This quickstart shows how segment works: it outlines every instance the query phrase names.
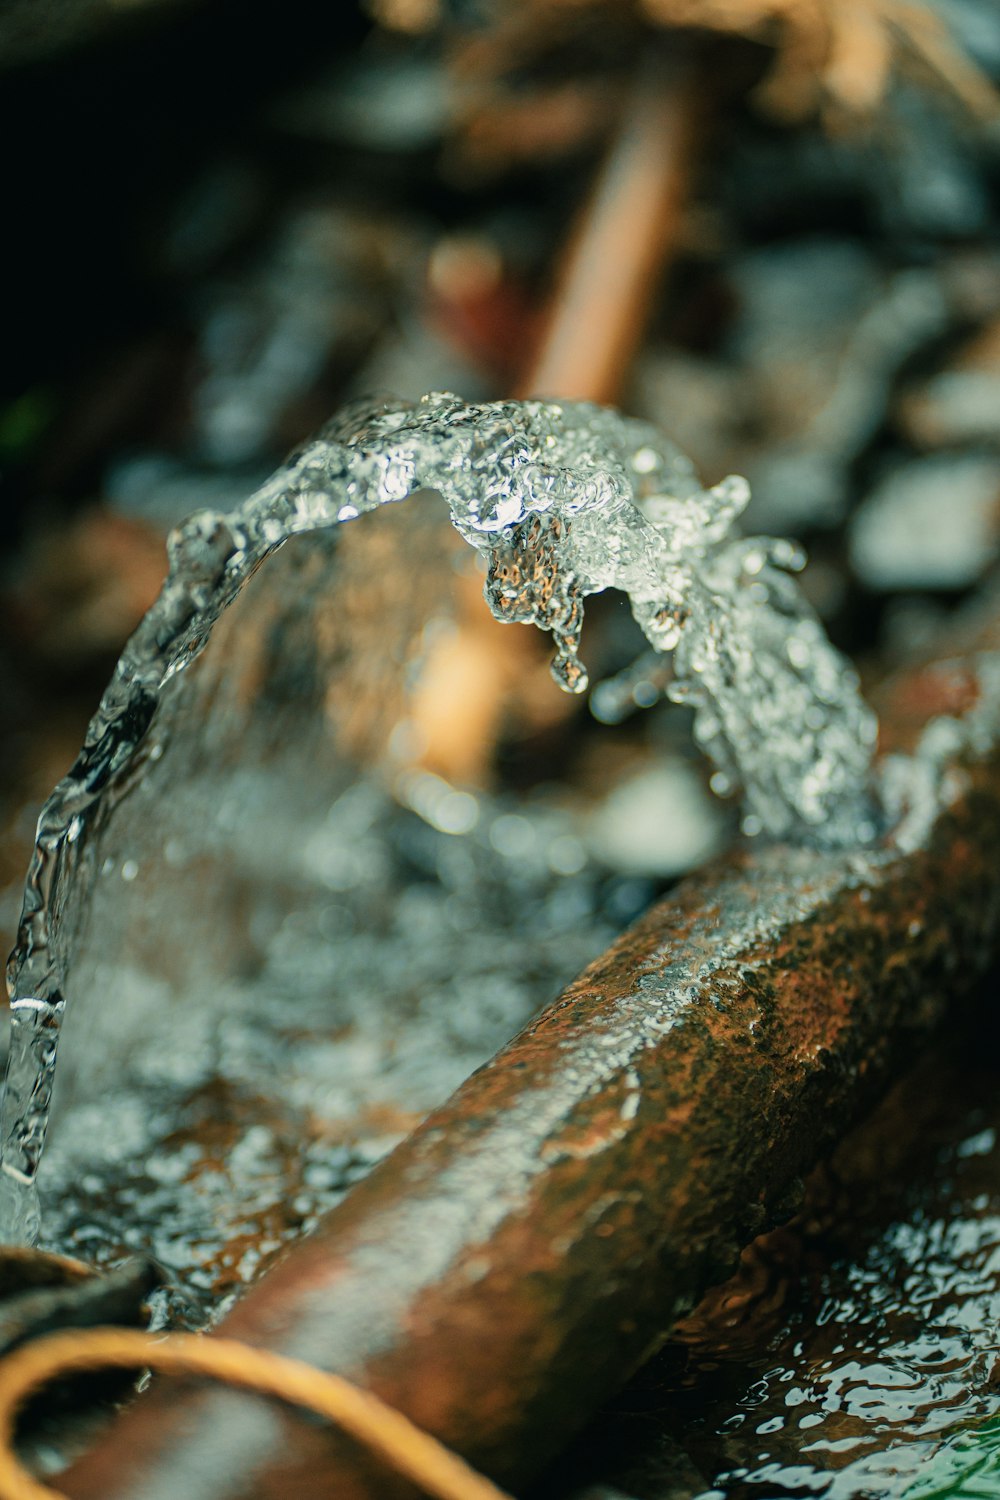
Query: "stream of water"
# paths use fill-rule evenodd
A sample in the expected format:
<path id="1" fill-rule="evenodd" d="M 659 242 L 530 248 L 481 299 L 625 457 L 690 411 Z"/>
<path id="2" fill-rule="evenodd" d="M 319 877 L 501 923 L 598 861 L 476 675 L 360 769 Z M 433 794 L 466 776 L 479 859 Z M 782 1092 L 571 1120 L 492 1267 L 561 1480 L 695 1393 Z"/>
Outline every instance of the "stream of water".
<path id="1" fill-rule="evenodd" d="M 749 495 L 745 481 L 734 477 L 704 492 L 690 464 L 656 430 L 602 408 L 529 402 L 470 406 L 449 395 L 431 395 L 419 402 L 347 409 L 239 509 L 231 514 L 197 513 L 170 536 L 170 573 L 158 600 L 129 642 L 90 727 L 79 759 L 43 807 L 10 969 L 11 1043 L 0 1127 L 4 1234 L 29 1240 L 38 1233 L 34 1184 L 45 1142 L 63 1013 L 75 982 L 67 980 L 90 910 L 100 832 L 161 755 L 177 757 L 163 710 L 185 668 L 200 655 L 216 623 L 269 555 L 297 536 L 319 533 L 423 490 L 443 495 L 456 529 L 487 561 L 485 598 L 498 620 L 533 623 L 551 633 L 557 648 L 552 672 L 567 691 L 582 692 L 588 681 L 579 653 L 585 597 L 608 588 L 622 590 L 653 649 L 675 653 L 670 697 L 693 705 L 696 740 L 716 764 L 716 788 L 742 787 L 746 831 L 846 845 L 869 842 L 877 828 L 868 776 L 876 723 L 859 696 L 855 672 L 832 647 L 791 575 L 803 559 L 789 542 L 735 539 L 730 532 Z"/>

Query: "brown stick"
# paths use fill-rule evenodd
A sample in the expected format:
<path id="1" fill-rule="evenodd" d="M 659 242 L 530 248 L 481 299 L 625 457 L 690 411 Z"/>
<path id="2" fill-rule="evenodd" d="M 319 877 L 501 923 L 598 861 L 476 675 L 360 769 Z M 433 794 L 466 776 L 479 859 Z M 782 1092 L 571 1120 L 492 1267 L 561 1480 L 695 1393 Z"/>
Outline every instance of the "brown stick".
<path id="1" fill-rule="evenodd" d="M 638 347 L 667 258 L 675 247 L 687 187 L 697 119 L 698 99 L 695 69 L 657 55 L 638 78 L 618 132 L 564 258 L 542 343 L 516 390 L 517 396 L 615 402 Z"/>
<path id="2" fill-rule="evenodd" d="M 1000 873 L 994 856 L 1000 834 L 1000 746 L 976 655 L 905 677 L 886 706 L 885 724 L 897 747 L 936 714 L 976 714 L 982 732 L 976 753 L 955 750 L 947 767 L 953 801 L 930 812 L 924 827 L 874 850 L 832 854 L 774 845 L 741 850 L 715 863 L 648 914 L 355 1190 L 223 1323 L 224 1333 L 335 1369 L 364 1385 L 502 1483 L 522 1485 L 659 1344 L 699 1293 L 729 1270 L 741 1244 L 790 1210 L 798 1180 L 864 1110 L 1000 952 Z M 183 1456 L 185 1500 L 383 1499 L 398 1492 L 358 1451 L 291 1418 L 266 1417 L 245 1398 L 170 1391 L 142 1400 L 61 1483 L 74 1500 L 136 1500 L 159 1494 Z M 1000 645 L 1000 609 L 988 645 Z"/>
<path id="3" fill-rule="evenodd" d="M 693 65 L 656 53 L 639 75 L 626 102 L 622 121 L 568 246 L 554 288 L 543 339 L 517 387 L 517 396 L 613 402 L 618 399 L 664 272 L 677 243 L 700 102 Z M 425 663 L 412 714 L 425 747 L 422 764 L 462 784 L 486 784 L 502 717 L 524 706 L 523 684 L 538 645 L 520 632 L 482 632 L 483 613 L 476 579 L 472 612 L 460 612 L 460 629 L 433 648 Z M 367 530 L 357 542 L 359 550 L 367 547 Z M 510 690 L 510 680 L 522 685 L 519 694 Z"/>
<path id="4" fill-rule="evenodd" d="M 677 242 L 700 103 L 694 64 L 656 52 L 639 74 L 625 104 L 622 120 L 557 274 L 543 340 L 517 388 L 517 395 L 613 402 L 618 399 L 664 271 Z M 484 631 L 479 581 L 470 577 L 473 587 L 460 596 L 457 632 L 437 642 L 425 659 L 411 711 L 424 747 L 421 764 L 461 784 L 486 785 L 502 718 L 525 711 L 524 680 L 535 664 L 548 677 L 536 639 L 519 632 Z M 369 523 L 350 546 L 362 558 L 380 540 Z M 454 537 L 445 518 L 441 519 L 442 555 Z M 391 550 L 397 534 L 396 522 L 380 534 Z M 558 706 L 544 710 L 554 719 L 561 713 Z M 381 559 L 375 572 L 386 572 Z"/>

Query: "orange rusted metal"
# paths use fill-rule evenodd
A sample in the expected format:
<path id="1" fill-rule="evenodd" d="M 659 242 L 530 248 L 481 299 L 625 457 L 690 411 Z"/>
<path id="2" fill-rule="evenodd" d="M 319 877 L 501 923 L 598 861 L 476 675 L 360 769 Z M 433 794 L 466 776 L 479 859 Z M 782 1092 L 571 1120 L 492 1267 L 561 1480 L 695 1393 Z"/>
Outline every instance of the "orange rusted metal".
<path id="1" fill-rule="evenodd" d="M 658 1345 L 701 1293 L 730 1270 L 742 1245 L 793 1210 L 800 1179 L 888 1083 L 1000 954 L 1000 718 L 980 656 L 970 650 L 962 660 L 906 674 L 885 698 L 886 740 L 912 741 L 922 701 L 936 714 L 947 681 L 961 685 L 952 706 L 977 717 L 952 734 L 933 794 L 876 848 L 834 852 L 777 845 L 740 848 L 688 881 L 650 912 L 408 1139 L 236 1307 L 219 1332 L 314 1362 L 357 1380 L 508 1487 L 523 1485 Z M 352 1444 L 240 1397 L 169 1389 L 145 1398 L 60 1483 L 75 1500 L 150 1500 L 183 1471 L 185 1500 L 371 1500 L 405 1493 Z M 1000 643 L 1000 623 L 980 646 Z"/>

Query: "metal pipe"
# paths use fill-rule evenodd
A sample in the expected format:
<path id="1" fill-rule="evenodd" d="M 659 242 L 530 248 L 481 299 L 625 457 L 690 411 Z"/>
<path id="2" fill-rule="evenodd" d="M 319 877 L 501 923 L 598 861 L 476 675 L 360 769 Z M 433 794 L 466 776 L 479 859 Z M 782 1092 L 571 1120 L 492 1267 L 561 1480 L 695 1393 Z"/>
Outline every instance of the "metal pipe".
<path id="1" fill-rule="evenodd" d="M 874 848 L 832 852 L 778 845 L 739 848 L 686 882 L 640 921 L 405 1142 L 235 1308 L 219 1331 L 338 1371 L 367 1386 L 504 1485 L 522 1486 L 661 1343 L 699 1294 L 729 1271 L 742 1244 L 793 1209 L 800 1179 L 871 1103 L 1000 954 L 1000 706 L 998 605 L 990 627 L 963 656 L 905 674 L 882 702 L 886 744 L 906 751 L 932 722 L 929 744 L 908 774 L 914 804 L 893 835 Z M 142 1399 L 60 1483 L 74 1500 L 158 1500 L 181 1484 L 186 1500 L 373 1500 L 407 1493 L 348 1442 L 241 1396 L 169 1388 Z"/>

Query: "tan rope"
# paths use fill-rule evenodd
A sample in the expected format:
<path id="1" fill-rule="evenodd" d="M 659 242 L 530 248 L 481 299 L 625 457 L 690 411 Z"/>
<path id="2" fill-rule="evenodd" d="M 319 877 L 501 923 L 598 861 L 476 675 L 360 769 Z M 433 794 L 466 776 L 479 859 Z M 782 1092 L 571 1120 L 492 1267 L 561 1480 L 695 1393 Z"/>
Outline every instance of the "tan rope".
<path id="1" fill-rule="evenodd" d="M 327 1418 L 363 1443 L 436 1500 L 510 1500 L 509 1496 L 397 1411 L 340 1376 L 317 1370 L 306 1363 L 228 1339 L 180 1333 L 157 1335 L 111 1326 L 58 1333 L 25 1345 L 0 1361 L 0 1500 L 67 1500 L 63 1493 L 39 1482 L 20 1463 L 12 1448 L 17 1413 L 32 1393 L 57 1377 L 102 1367 L 147 1368 L 162 1374 L 205 1376 L 229 1385 L 278 1398 Z"/>

